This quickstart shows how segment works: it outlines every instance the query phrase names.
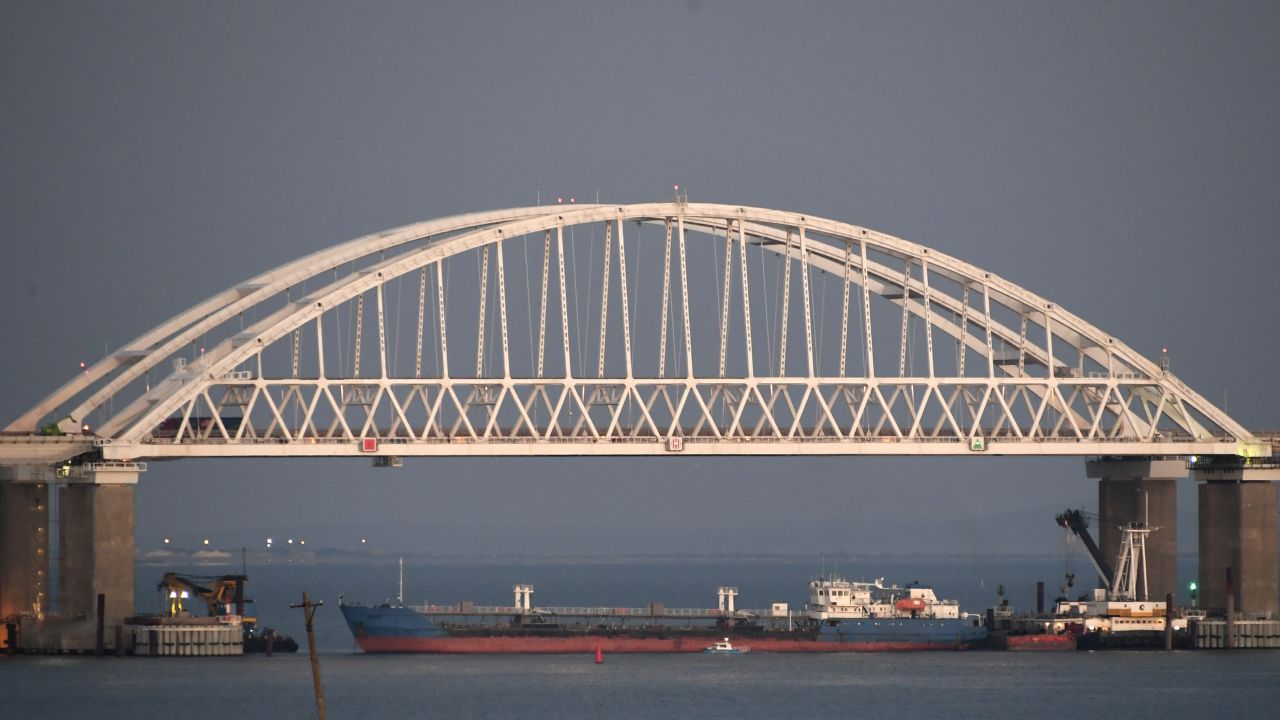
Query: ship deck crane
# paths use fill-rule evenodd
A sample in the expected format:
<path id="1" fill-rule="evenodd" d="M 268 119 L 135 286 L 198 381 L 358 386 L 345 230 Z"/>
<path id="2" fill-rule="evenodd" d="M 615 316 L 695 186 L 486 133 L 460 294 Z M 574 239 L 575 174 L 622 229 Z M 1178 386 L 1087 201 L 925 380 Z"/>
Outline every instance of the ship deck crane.
<path id="1" fill-rule="evenodd" d="M 1095 568 L 1106 587 L 1110 588 L 1114 585 L 1115 573 L 1090 534 L 1088 528 L 1090 514 L 1084 511 L 1068 509 L 1055 517 L 1057 524 L 1069 530 L 1081 539 Z"/>
<path id="2" fill-rule="evenodd" d="M 1106 560 L 1088 532 L 1088 514 L 1079 510 L 1068 510 L 1056 517 L 1058 524 L 1069 529 L 1079 537 L 1085 545 L 1091 559 L 1105 585 L 1110 600 L 1146 600 L 1148 592 L 1147 583 L 1148 574 L 1146 560 L 1146 538 L 1152 531 L 1160 529 L 1148 526 L 1145 522 L 1130 521 L 1120 527 L 1122 532 L 1121 547 L 1114 568 Z"/>

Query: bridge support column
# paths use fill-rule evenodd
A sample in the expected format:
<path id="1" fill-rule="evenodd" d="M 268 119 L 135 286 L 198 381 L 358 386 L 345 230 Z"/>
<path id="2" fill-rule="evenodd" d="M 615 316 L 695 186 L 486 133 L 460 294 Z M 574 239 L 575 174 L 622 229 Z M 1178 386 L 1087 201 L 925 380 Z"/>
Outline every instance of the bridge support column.
<path id="1" fill-rule="evenodd" d="M 1179 460 L 1152 459 L 1099 459 L 1086 462 L 1087 477 L 1099 480 L 1099 546 L 1104 557 L 1114 564 L 1121 548 L 1122 532 L 1120 526 L 1132 522 L 1146 522 L 1156 530 L 1147 537 L 1147 598 L 1162 598 L 1177 591 L 1177 520 L 1176 479 L 1187 476 L 1185 461 Z M 1138 586 L 1141 593 L 1143 577 L 1139 576 Z"/>
<path id="2" fill-rule="evenodd" d="M 102 623 L 105 631 L 105 650 L 114 650 L 115 627 L 134 614 L 134 490 L 141 467 L 134 463 L 72 467 L 60 491 L 57 543 L 59 547 L 58 588 L 58 611 L 41 618 L 30 616 L 22 618 L 20 645 L 24 648 L 51 651 L 84 651 L 96 647 L 99 594 L 104 596 Z"/>
<path id="3" fill-rule="evenodd" d="M 45 481 L 51 474 L 48 468 L 32 466 L 0 467 L 0 619 L 17 617 L 21 615 L 34 616 L 47 610 L 48 556 L 48 486 Z M 0 626 L 0 648 L 6 644 L 6 635 Z"/>
<path id="4" fill-rule="evenodd" d="M 1279 468 L 1214 467 L 1211 463 L 1206 467 L 1196 466 L 1192 476 L 1199 482 L 1199 600 L 1202 607 L 1212 614 L 1223 615 L 1227 607 L 1227 568 L 1232 569 L 1234 609 L 1244 617 L 1280 617 L 1280 566 L 1276 560 L 1280 531 L 1277 522 Z"/>
<path id="5" fill-rule="evenodd" d="M 134 495 L 138 474 L 136 470 L 87 471 L 68 482 L 62 494 L 60 539 L 62 560 L 60 604 L 63 618 L 86 618 L 91 629 L 96 625 L 97 594 L 105 595 L 103 624 L 109 630 L 134 613 Z"/>

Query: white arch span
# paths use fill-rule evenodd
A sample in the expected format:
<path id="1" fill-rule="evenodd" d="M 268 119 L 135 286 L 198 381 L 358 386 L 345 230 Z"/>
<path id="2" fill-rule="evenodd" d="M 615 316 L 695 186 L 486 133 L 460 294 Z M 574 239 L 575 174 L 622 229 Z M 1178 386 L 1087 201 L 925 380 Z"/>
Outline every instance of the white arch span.
<path id="1" fill-rule="evenodd" d="M 77 375 L 6 428 L 9 433 L 35 433 L 52 418 L 72 433 L 96 414 L 102 418 L 91 430 L 105 457 L 123 459 L 184 456 L 538 454 L 963 454 L 1144 455 L 1255 454 L 1268 452 L 1249 432 L 1162 367 L 1095 326 L 1033 292 L 942 252 L 858 226 L 790 211 L 677 201 L 519 208 L 441 218 L 365 237 L 296 260 L 220 293 L 158 326 Z M 589 272 L 567 272 L 578 258 L 565 233 L 591 228 Z M 529 353 L 512 349 L 517 322 L 508 310 L 524 303 Z M 416 329 L 406 333 L 399 307 L 405 286 L 416 293 Z M 509 290 L 507 257 L 523 259 L 523 296 Z M 691 282 L 692 250 L 712 247 L 712 259 Z M 415 349 L 414 376 L 396 371 L 400 348 Z M 665 228 L 654 241 L 627 237 L 627 227 Z M 450 278 L 450 263 L 476 269 L 476 278 Z M 448 348 L 450 337 L 462 338 L 467 360 Z M 840 314 L 825 312 L 827 295 L 839 298 Z M 427 344 L 438 365 L 423 374 Z M 824 338 L 839 336 L 839 361 Z M 594 342 L 595 362 L 585 362 L 584 345 Z M 588 300 L 570 300 L 586 282 Z M 367 314 L 371 327 L 367 346 L 361 331 Z M 361 375 L 361 357 L 376 369 Z M 459 315 L 476 318 L 463 331 Z M 641 313 L 655 328 L 640 328 Z"/>

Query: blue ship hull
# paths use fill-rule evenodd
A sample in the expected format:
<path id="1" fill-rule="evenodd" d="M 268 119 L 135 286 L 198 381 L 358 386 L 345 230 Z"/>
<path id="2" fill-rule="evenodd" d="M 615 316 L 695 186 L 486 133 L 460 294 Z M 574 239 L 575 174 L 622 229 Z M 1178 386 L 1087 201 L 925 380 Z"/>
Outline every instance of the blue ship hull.
<path id="1" fill-rule="evenodd" d="M 966 647 L 985 641 L 988 628 L 970 619 L 862 618 L 830 621 L 820 627 L 817 641 L 844 644 L 860 644 L 880 646 L 884 649 L 911 649 L 915 647 Z"/>
<path id="2" fill-rule="evenodd" d="M 376 606 L 352 605 L 341 605 L 340 609 L 355 638 L 371 637 L 380 638 L 432 638 L 445 636 L 446 632 L 428 617 L 409 608 L 386 605 Z"/>

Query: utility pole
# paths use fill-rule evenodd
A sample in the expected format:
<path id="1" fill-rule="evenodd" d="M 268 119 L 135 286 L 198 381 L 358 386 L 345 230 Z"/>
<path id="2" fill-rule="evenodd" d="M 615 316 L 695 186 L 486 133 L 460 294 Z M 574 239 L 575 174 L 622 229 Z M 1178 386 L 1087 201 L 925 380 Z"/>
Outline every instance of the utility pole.
<path id="1" fill-rule="evenodd" d="M 316 609 L 323 605 L 323 601 L 310 602 L 307 592 L 303 591 L 303 603 L 290 605 L 291 608 L 300 608 L 304 609 L 306 631 L 309 645 L 310 657 L 317 710 L 319 720 L 326 720 L 326 714 L 316 645 L 313 627 L 313 618 Z"/>

